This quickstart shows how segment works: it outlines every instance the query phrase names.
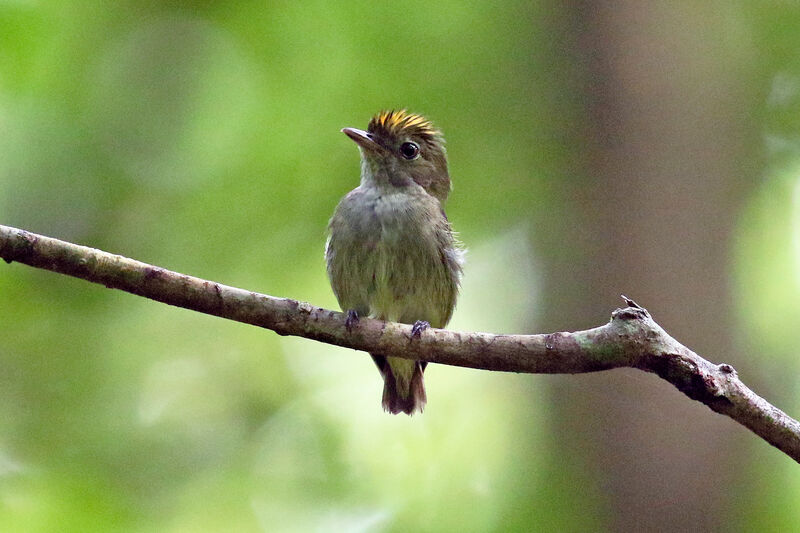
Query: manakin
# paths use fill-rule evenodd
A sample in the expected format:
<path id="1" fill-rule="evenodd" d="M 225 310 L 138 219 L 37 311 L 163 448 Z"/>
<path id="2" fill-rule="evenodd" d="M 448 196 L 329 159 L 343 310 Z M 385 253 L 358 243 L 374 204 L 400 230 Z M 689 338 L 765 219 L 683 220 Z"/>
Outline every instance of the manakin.
<path id="1" fill-rule="evenodd" d="M 326 246 L 327 271 L 333 290 L 341 308 L 348 313 L 348 324 L 362 316 L 411 324 L 416 337 L 428 326 L 442 328 L 449 322 L 455 306 L 462 272 L 463 251 L 445 215 L 444 206 L 451 188 L 443 136 L 427 118 L 402 110 L 382 112 L 372 118 L 366 131 L 344 127 L 343 132 L 358 145 L 361 156 L 361 183 L 340 201 L 329 223 L 329 236 Z M 423 375 L 427 362 L 371 354 L 384 380 L 382 404 L 384 409 L 392 414 L 421 412 L 426 402 Z"/>

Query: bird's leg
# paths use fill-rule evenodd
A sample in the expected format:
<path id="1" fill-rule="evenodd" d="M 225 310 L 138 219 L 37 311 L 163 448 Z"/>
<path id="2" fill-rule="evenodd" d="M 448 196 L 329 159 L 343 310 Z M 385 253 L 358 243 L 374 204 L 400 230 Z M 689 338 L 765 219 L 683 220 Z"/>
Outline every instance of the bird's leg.
<path id="1" fill-rule="evenodd" d="M 413 324 L 412 329 L 412 338 L 419 338 L 424 331 L 430 327 L 430 324 L 426 321 L 422 321 L 418 320 Z"/>
<path id="2" fill-rule="evenodd" d="M 359 316 L 356 310 L 351 309 L 347 311 L 347 316 L 345 322 L 345 326 L 348 333 L 351 333 L 353 328 L 358 324 L 359 320 Z"/>

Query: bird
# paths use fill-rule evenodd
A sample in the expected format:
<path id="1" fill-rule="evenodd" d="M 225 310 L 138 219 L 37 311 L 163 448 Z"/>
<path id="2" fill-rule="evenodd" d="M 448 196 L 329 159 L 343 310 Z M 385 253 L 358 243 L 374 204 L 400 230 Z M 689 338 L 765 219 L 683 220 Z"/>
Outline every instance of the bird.
<path id="1" fill-rule="evenodd" d="M 382 111 L 372 117 L 366 130 L 348 127 L 340 130 L 357 144 L 361 158 L 360 184 L 342 198 L 329 222 L 325 254 L 328 278 L 341 309 L 347 313 L 346 327 L 349 331 L 362 317 L 412 324 L 412 337 L 420 337 L 427 327 L 444 328 L 450 320 L 456 305 L 462 276 L 465 251 L 446 216 L 444 208 L 451 186 L 443 134 L 425 117 L 402 109 Z M 427 400 L 423 378 L 427 362 L 371 353 L 384 382 L 382 405 L 384 410 L 393 414 L 422 412 Z"/>

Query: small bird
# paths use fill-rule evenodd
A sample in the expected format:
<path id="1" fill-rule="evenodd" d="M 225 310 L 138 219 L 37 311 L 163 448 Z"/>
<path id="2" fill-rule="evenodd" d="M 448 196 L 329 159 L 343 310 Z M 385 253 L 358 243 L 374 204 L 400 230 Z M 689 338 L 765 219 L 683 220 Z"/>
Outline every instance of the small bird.
<path id="1" fill-rule="evenodd" d="M 402 110 L 381 112 L 372 118 L 366 131 L 349 127 L 340 130 L 358 144 L 361 156 L 361 183 L 340 201 L 329 223 L 329 236 L 326 246 L 327 273 L 339 305 L 348 315 L 348 328 L 363 316 L 415 325 L 411 332 L 418 337 L 429 325 L 440 329 L 449 322 L 455 306 L 461 278 L 464 252 L 445 214 L 444 205 L 451 189 L 443 136 L 427 118 Z M 427 362 L 371 354 L 384 380 L 382 404 L 384 409 L 392 414 L 422 412 L 426 402 L 423 375 Z"/>

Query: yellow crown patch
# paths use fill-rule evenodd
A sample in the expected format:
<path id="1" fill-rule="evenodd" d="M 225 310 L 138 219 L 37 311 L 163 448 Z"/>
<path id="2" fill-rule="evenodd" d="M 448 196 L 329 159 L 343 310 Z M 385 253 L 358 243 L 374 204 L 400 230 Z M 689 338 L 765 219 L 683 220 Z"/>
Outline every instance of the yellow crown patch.
<path id="1" fill-rule="evenodd" d="M 373 117 L 370 121 L 367 129 L 371 133 L 381 132 L 385 134 L 396 136 L 402 134 L 418 136 L 426 140 L 441 139 L 441 132 L 434 127 L 431 121 L 420 115 L 407 112 L 405 109 L 397 110 L 383 111 Z"/>

